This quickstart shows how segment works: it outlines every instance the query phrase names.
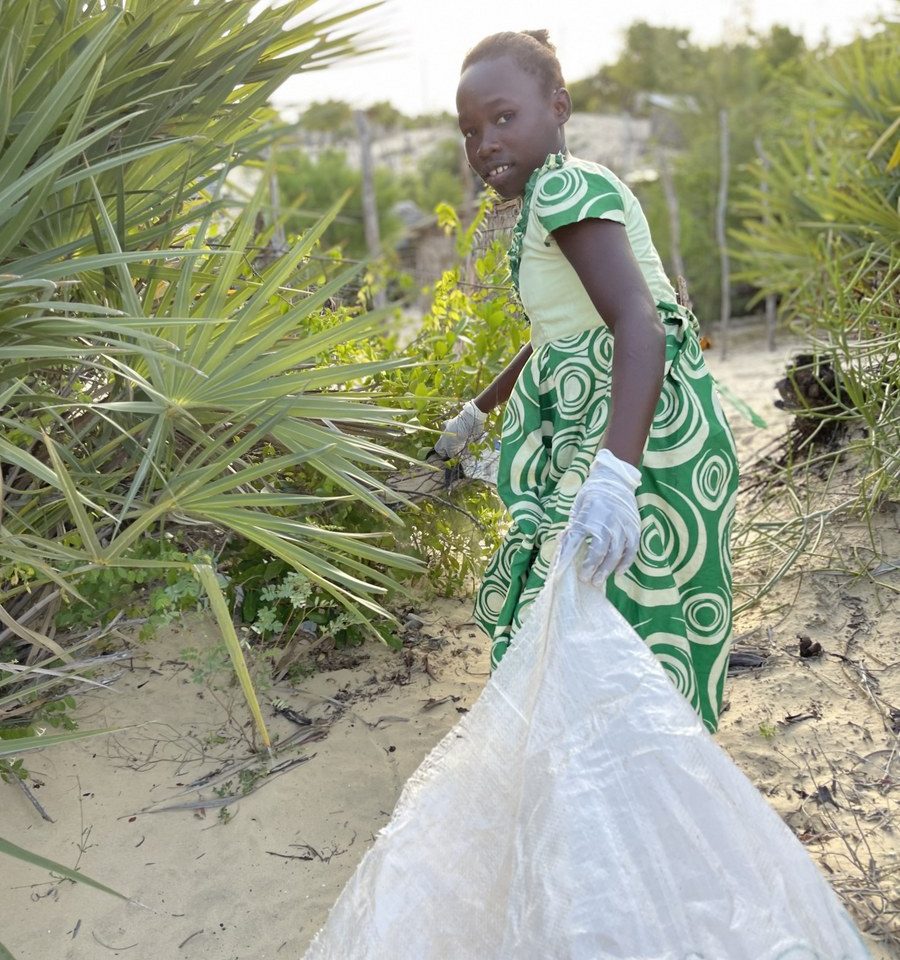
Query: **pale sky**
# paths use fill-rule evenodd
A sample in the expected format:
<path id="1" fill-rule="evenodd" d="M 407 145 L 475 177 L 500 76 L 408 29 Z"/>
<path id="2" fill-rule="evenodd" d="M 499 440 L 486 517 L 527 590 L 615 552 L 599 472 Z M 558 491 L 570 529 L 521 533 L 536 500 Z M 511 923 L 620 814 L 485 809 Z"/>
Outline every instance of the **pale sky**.
<path id="1" fill-rule="evenodd" d="M 293 78 L 280 89 L 274 100 L 280 106 L 301 108 L 316 100 L 341 99 L 361 108 L 386 99 L 409 115 L 444 110 L 455 111 L 454 100 L 460 64 L 467 50 L 488 34 L 504 30 L 547 28 L 556 47 L 565 78 L 572 82 L 617 59 L 625 28 L 634 21 L 643 19 L 655 25 L 689 28 L 694 43 L 705 45 L 739 37 L 745 24 L 762 33 L 775 23 L 786 25 L 813 45 L 826 38 L 837 45 L 870 28 L 875 17 L 897 14 L 896 0 L 654 0 L 443 0 L 388 0 L 382 7 L 356 20 L 356 30 L 365 25 L 371 35 L 382 37 L 385 52 Z M 343 0 L 319 0 L 305 13 L 320 15 L 364 5 Z"/>

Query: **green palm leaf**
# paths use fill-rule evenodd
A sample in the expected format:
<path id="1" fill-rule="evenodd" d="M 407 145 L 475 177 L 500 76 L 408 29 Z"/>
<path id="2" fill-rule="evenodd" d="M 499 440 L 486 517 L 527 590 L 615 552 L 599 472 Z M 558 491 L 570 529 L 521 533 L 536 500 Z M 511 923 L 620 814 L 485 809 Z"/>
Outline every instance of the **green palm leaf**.
<path id="1" fill-rule="evenodd" d="M 85 731 L 77 730 L 63 733 L 44 736 L 29 736 L 10 739 L 0 739 L 0 757 L 12 756 L 61 744 L 102 735 L 113 732 L 113 729 L 98 729 Z"/>
<path id="2" fill-rule="evenodd" d="M 129 898 L 125 895 L 104 884 L 88 876 L 50 859 L 34 853 L 13 843 L 0 836 L 0 854 L 5 854 L 53 873 L 75 882 L 82 883 L 124 900 Z M 12 956 L 3 948 L 7 957 Z M 0 953 L 0 958 L 5 954 Z"/>

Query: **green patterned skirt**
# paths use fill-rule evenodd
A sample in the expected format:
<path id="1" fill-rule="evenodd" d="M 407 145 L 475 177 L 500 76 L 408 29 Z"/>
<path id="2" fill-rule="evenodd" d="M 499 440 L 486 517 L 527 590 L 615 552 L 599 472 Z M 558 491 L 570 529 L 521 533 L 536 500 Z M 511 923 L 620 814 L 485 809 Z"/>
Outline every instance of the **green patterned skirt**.
<path id="1" fill-rule="evenodd" d="M 711 732 L 716 730 L 729 654 L 732 606 L 730 537 L 738 479 L 735 444 L 701 351 L 691 317 L 675 306 L 658 304 L 667 335 L 666 376 L 641 464 L 642 480 L 636 495 L 643 525 L 639 553 L 631 568 L 607 580 L 607 597 L 646 642 Z M 544 583 L 577 492 L 585 480 L 605 430 L 609 412 L 613 338 L 607 326 L 602 326 L 548 343 L 536 349 L 520 375 L 505 410 L 497 490 L 510 512 L 511 525 L 502 545 L 489 564 L 476 598 L 475 618 L 492 640 L 492 666 L 497 664 Z"/>

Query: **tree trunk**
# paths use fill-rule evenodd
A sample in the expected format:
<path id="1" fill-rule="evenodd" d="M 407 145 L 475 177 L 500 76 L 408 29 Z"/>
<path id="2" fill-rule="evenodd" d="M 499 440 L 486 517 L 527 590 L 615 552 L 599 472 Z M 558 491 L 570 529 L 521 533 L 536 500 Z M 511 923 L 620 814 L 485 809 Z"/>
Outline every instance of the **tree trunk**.
<path id="1" fill-rule="evenodd" d="M 720 327 L 722 358 L 727 357 L 729 326 L 731 309 L 730 296 L 730 263 L 727 250 L 726 218 L 728 195 L 729 161 L 729 137 L 728 114 L 727 109 L 722 109 L 719 114 L 720 138 L 720 178 L 716 216 L 716 232 L 719 249 L 721 270 L 721 294 Z"/>
<path id="2" fill-rule="evenodd" d="M 762 207 L 761 214 L 764 222 L 768 222 L 770 218 L 769 202 L 768 198 L 769 186 L 767 175 L 770 168 L 770 161 L 763 148 L 761 139 L 757 137 L 754 141 L 755 149 L 762 166 L 764 173 L 761 179 L 760 188 L 762 195 Z M 777 322 L 776 299 L 774 294 L 768 294 L 765 299 L 766 333 L 768 351 L 774 351 L 776 346 L 776 328 Z"/>
<path id="3" fill-rule="evenodd" d="M 680 277 L 687 281 L 681 249 L 680 208 L 667 153 L 665 146 L 660 145 L 657 149 L 658 162 L 663 189 L 668 212 L 670 232 L 671 260 L 676 279 Z"/>
<path id="4" fill-rule="evenodd" d="M 376 197 L 374 184 L 370 129 L 365 111 L 357 110 L 355 116 L 360 145 L 362 181 L 362 204 L 364 224 L 364 235 L 369 255 L 373 260 L 380 255 L 380 238 Z M 385 305 L 386 300 L 384 290 L 376 290 L 373 297 L 374 307 L 379 308 Z"/>
<path id="5" fill-rule="evenodd" d="M 280 221 L 280 198 L 274 146 L 268 147 L 265 154 L 268 171 L 269 209 L 268 217 L 262 218 L 268 226 L 273 228 L 272 233 L 265 247 L 261 251 L 258 258 L 258 263 L 261 268 L 265 268 L 285 254 L 288 249 L 284 226 Z"/>

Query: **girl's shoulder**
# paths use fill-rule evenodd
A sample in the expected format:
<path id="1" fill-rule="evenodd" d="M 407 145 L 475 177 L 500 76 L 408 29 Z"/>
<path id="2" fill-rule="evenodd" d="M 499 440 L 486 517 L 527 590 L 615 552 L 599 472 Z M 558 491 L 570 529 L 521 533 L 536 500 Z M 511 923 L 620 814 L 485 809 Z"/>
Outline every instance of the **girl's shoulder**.
<path id="1" fill-rule="evenodd" d="M 547 161 L 537 172 L 535 187 L 560 179 L 568 179 L 582 181 L 593 181 L 602 180 L 619 190 L 630 192 L 629 188 L 612 170 L 600 163 L 575 156 L 571 154 L 558 154 L 550 156 Z"/>
<path id="2" fill-rule="evenodd" d="M 609 168 L 598 162 L 579 157 L 569 153 L 557 155 L 562 159 L 555 169 L 561 169 L 580 170 L 589 173 L 599 174 L 615 180 L 619 180 L 618 176 Z M 552 168 L 548 165 L 545 165 L 541 172 L 552 172 Z"/>
<path id="3" fill-rule="evenodd" d="M 551 232 L 561 226 L 591 217 L 609 219 L 624 222 L 626 207 L 630 202 L 631 191 L 611 170 L 598 163 L 567 155 L 559 162 L 546 164 L 541 168 L 535 181 L 531 207 L 533 217 L 537 219 L 542 231 Z"/>

